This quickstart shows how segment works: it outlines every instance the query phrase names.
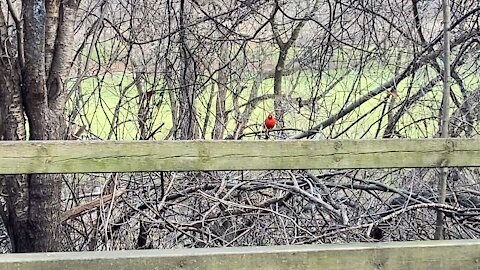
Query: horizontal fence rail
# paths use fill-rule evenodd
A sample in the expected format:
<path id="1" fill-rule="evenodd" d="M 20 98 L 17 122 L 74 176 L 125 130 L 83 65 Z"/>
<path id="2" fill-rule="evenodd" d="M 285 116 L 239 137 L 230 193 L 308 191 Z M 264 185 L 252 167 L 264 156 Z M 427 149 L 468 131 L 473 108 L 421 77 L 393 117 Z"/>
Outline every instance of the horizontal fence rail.
<path id="1" fill-rule="evenodd" d="M 110 270 L 153 270 L 181 269 L 188 270 L 222 270 L 226 269 L 239 270 L 296 270 L 339 269 L 352 270 L 375 269 L 394 270 L 411 269 L 444 270 L 448 269 L 477 270 L 480 266 L 480 241 L 464 240 L 448 241 L 397 242 L 389 243 L 370 243 L 330 245 L 282 246 L 233 248 L 189 249 L 97 252 L 47 253 L 0 255 L 0 270 L 9 270 L 16 269 L 29 270 L 48 269 L 55 270 L 66 269 L 89 270 L 95 269 Z"/>
<path id="2" fill-rule="evenodd" d="M 111 172 L 232 170 L 289 169 L 335 169 L 358 168 L 403 168 L 426 167 L 480 166 L 480 139 L 407 139 L 403 140 L 391 139 L 389 140 L 322 140 L 318 141 L 308 140 L 268 141 L 40 141 L 18 142 L 0 142 L 0 174 L 39 173 L 66 173 Z"/>

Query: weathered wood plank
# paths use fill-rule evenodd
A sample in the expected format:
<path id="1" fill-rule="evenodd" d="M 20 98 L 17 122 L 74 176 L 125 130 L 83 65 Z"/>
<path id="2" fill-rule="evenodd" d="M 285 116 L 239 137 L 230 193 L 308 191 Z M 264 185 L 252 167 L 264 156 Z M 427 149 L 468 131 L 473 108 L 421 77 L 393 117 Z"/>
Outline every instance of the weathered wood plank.
<path id="1" fill-rule="evenodd" d="M 117 172 L 156 171 L 230 170 L 285 169 L 310 169 L 377 168 L 426 167 L 459 166 L 480 166 L 480 139 L 422 139 L 418 140 L 324 140 L 320 141 L 304 140 L 278 141 L 108 141 L 62 141 L 0 142 L 0 174 L 32 173 Z"/>
<path id="2" fill-rule="evenodd" d="M 387 270 L 392 269 L 400 270 L 405 269 L 426 269 L 445 270 L 449 269 L 476 270 L 480 268 L 480 240 L 459 240 L 457 241 L 436 241 L 350 244 L 258 247 L 163 250 L 96 252 L 49 253 L 0 255 L 0 270 L 29 270 L 48 269 L 55 270 L 66 269 L 89 270 L 93 269 L 112 270 L 164 270 L 182 269 L 187 270 L 222 270 L 226 269 L 239 270 L 283 270 L 342 269 L 346 270 L 381 269 Z"/>

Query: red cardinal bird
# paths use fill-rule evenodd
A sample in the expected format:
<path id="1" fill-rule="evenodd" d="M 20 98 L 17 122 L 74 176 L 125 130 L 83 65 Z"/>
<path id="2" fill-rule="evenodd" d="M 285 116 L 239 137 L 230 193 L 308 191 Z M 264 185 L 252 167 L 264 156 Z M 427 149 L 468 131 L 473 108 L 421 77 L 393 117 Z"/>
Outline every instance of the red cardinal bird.
<path id="1" fill-rule="evenodd" d="M 269 137 L 269 131 L 273 129 L 275 127 L 276 121 L 274 117 L 272 112 L 269 112 L 268 116 L 267 117 L 264 122 L 264 124 L 267 130 L 266 131 L 266 139 L 270 138 Z"/>

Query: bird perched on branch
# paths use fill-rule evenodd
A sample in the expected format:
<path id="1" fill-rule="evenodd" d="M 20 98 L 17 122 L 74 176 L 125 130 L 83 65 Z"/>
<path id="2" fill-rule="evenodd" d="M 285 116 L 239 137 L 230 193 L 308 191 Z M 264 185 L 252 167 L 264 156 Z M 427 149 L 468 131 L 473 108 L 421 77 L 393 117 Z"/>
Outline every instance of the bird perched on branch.
<path id="1" fill-rule="evenodd" d="M 267 117 L 264 122 L 264 124 L 266 128 L 266 139 L 270 138 L 269 137 L 269 131 L 270 131 L 275 127 L 276 123 L 275 117 L 274 117 L 272 112 L 269 112 L 268 116 Z"/>

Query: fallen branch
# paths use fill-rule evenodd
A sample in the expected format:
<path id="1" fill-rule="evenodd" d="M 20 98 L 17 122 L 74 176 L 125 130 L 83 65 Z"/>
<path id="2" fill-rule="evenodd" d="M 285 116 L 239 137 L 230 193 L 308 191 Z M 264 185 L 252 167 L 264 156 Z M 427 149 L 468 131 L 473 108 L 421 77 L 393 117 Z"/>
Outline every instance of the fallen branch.
<path id="1" fill-rule="evenodd" d="M 73 219 L 77 217 L 93 210 L 99 207 L 104 204 L 109 202 L 119 197 L 127 191 L 125 188 L 123 188 L 118 190 L 113 193 L 103 196 L 85 204 L 75 207 L 63 213 L 62 217 L 61 218 L 61 222 L 64 222 L 70 219 Z"/>

